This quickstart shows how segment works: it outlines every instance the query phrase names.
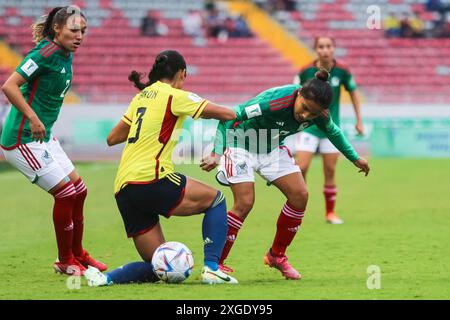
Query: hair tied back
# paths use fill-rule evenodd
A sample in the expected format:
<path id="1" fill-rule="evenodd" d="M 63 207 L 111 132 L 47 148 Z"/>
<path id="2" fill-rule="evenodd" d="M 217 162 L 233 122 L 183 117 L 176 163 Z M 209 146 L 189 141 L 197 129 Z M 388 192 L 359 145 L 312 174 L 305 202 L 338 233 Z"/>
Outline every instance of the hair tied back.
<path id="1" fill-rule="evenodd" d="M 163 64 L 168 61 L 168 56 L 163 54 L 164 55 L 160 55 L 156 58 L 155 62 L 158 64 Z"/>
<path id="2" fill-rule="evenodd" d="M 322 68 L 323 69 L 321 69 L 315 73 L 315 78 L 319 79 L 317 80 L 325 81 L 325 82 L 329 80 L 330 74 L 327 70 Z"/>

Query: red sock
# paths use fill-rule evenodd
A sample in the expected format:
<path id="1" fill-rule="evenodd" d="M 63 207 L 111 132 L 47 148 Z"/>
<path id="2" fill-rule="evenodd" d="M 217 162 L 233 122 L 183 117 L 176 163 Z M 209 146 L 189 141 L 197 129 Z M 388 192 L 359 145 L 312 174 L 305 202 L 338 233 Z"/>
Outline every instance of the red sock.
<path id="1" fill-rule="evenodd" d="M 84 203 L 87 196 L 87 189 L 82 179 L 80 177 L 79 180 L 74 183 L 76 194 L 76 198 L 73 209 L 73 213 L 72 218 L 74 226 L 73 237 L 73 244 L 72 246 L 73 254 L 78 257 L 82 256 L 83 252 L 84 252 L 82 244 L 83 237 L 84 223 L 84 217 L 83 213 Z"/>
<path id="2" fill-rule="evenodd" d="M 271 250 L 274 255 L 281 256 L 285 254 L 287 248 L 291 243 L 295 236 L 302 222 L 304 214 L 304 210 L 298 210 L 288 203 L 286 203 L 281 212 L 277 222 L 277 229 L 274 241 Z"/>
<path id="3" fill-rule="evenodd" d="M 326 213 L 327 215 L 334 212 L 335 205 L 337 192 L 337 189 L 335 185 L 331 185 L 329 186 L 325 185 L 323 191 L 323 192 L 325 199 L 326 209 Z"/>
<path id="4" fill-rule="evenodd" d="M 69 182 L 54 193 L 54 198 L 55 200 L 53 212 L 53 219 L 56 236 L 58 249 L 58 257 L 60 262 L 66 263 L 73 259 L 72 243 L 73 241 L 73 225 L 72 218 L 73 208 L 76 197 L 75 188 L 73 183 Z"/>
<path id="5" fill-rule="evenodd" d="M 239 231 L 243 223 L 243 220 L 231 212 L 228 212 L 228 217 L 227 221 L 228 227 L 227 237 L 226 241 L 219 263 L 222 264 L 227 257 L 233 245 Z"/>

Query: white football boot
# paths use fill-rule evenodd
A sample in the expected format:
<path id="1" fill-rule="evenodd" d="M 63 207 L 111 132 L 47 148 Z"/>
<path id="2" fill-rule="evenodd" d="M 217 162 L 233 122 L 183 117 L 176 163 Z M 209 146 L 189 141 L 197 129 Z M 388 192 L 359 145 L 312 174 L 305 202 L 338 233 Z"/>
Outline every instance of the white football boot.
<path id="1" fill-rule="evenodd" d="M 234 278 L 223 272 L 219 269 L 217 271 L 213 271 L 213 270 L 206 266 L 204 266 L 202 270 L 201 276 L 203 285 L 204 284 L 238 284 L 238 281 Z"/>
<path id="2" fill-rule="evenodd" d="M 112 285 L 113 283 L 112 281 L 108 281 L 108 277 L 96 268 L 91 266 L 89 266 L 87 270 L 84 272 L 84 276 L 86 279 L 89 287 L 95 287 Z"/>

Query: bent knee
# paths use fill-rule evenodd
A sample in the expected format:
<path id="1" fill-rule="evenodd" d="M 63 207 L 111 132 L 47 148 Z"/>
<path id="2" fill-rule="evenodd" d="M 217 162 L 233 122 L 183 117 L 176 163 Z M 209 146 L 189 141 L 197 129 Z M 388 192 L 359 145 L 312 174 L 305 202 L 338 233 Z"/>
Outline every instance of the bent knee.
<path id="1" fill-rule="evenodd" d="M 216 195 L 210 207 L 210 208 L 214 208 L 222 204 L 225 205 L 225 198 L 224 194 L 220 191 L 217 191 Z"/>
<path id="2" fill-rule="evenodd" d="M 195 207 L 194 211 L 199 212 L 204 212 L 215 204 L 219 193 L 222 195 L 222 193 L 216 189 L 212 188 L 211 189 L 206 191 L 200 198 L 196 198 L 193 202 L 193 207 Z"/>
<path id="3" fill-rule="evenodd" d="M 236 199 L 233 208 L 233 213 L 240 217 L 240 218 L 245 219 L 249 213 L 252 209 L 254 204 L 254 198 L 252 197 L 245 197 L 247 198 L 240 199 Z"/>
<path id="4" fill-rule="evenodd" d="M 288 197 L 287 200 L 291 205 L 300 210 L 304 210 L 307 204 L 309 196 L 307 188 L 299 190 Z"/>

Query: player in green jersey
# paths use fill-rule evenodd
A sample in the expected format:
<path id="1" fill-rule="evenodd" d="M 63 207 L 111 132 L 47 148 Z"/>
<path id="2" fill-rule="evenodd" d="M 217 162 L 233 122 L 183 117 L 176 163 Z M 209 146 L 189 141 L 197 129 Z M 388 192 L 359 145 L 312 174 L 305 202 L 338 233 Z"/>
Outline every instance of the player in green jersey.
<path id="1" fill-rule="evenodd" d="M 307 188 L 299 168 L 284 144 L 285 137 L 303 130 L 313 125 L 317 126 L 344 155 L 367 175 L 369 171 L 368 162 L 357 154 L 338 127 L 331 118 L 327 110 L 332 101 L 333 93 L 328 81 L 328 71 L 321 70 L 316 77 L 302 85 L 288 85 L 267 90 L 247 102 L 236 107 L 236 120 L 219 123 L 213 153 L 202 161 L 201 167 L 208 172 L 220 164 L 219 171 L 216 177 L 221 184 L 230 185 L 234 198 L 233 208 L 228 214 L 228 228 L 227 241 L 220 261 L 222 270 L 231 273 L 232 269 L 223 265 L 241 226 L 252 208 L 255 199 L 254 186 L 254 171 L 258 172 L 264 179 L 275 186 L 286 196 L 287 200 L 278 218 L 276 235 L 271 248 L 264 257 L 265 263 L 280 270 L 283 276 L 289 279 L 298 279 L 302 276 L 287 262 L 286 250 L 292 241 L 302 222 L 307 203 L 308 195 Z"/>
<path id="2" fill-rule="evenodd" d="M 286 144 L 295 154 L 305 180 L 309 166 L 316 151 L 320 153 L 323 159 L 324 183 L 323 193 L 325 198 L 326 210 L 326 222 L 333 224 L 340 224 L 344 222 L 334 211 L 337 191 L 335 175 L 337 161 L 339 156 L 339 150 L 335 147 L 321 130 L 316 126 L 311 126 L 304 131 L 290 137 L 286 140 Z M 357 95 L 357 86 L 348 68 L 334 59 L 335 44 L 333 39 L 329 37 L 318 37 L 315 41 L 315 48 L 318 59 L 303 68 L 296 78 L 295 83 L 303 84 L 310 79 L 314 78 L 314 74 L 322 67 L 330 71 L 330 84 L 333 90 L 333 99 L 329 109 L 331 117 L 336 125 L 340 127 L 340 95 L 342 86 L 349 92 L 356 117 L 356 123 L 355 128 L 357 133 L 362 135 L 364 132 L 360 108 L 360 104 Z"/>
<path id="3" fill-rule="evenodd" d="M 54 197 L 53 219 L 58 247 L 58 259 L 54 264 L 55 271 L 66 274 L 83 274 L 89 264 L 105 271 L 106 265 L 91 258 L 82 246 L 83 230 L 83 209 L 88 190 L 56 138 L 52 134 L 52 127 L 57 119 L 65 96 L 72 82 L 72 55 L 82 43 L 87 26 L 86 18 L 77 6 L 56 7 L 39 22 L 33 25 L 33 34 L 36 45 L 1 87 L 12 106 L 4 125 L 1 138 L 1 147 L 7 161 L 34 183 Z"/>

